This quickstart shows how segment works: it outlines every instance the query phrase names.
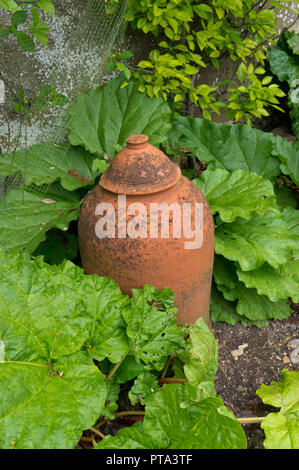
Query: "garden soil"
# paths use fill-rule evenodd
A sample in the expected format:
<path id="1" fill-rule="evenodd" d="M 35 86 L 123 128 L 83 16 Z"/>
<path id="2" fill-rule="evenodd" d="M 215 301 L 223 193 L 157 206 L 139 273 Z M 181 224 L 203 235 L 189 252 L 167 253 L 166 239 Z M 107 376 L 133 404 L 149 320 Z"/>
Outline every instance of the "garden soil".
<path id="1" fill-rule="evenodd" d="M 291 347 L 295 340 L 299 340 L 299 305 L 292 304 L 292 316 L 282 321 L 269 321 L 269 325 L 261 328 L 253 327 L 245 327 L 238 323 L 233 326 L 223 323 L 213 323 L 212 330 L 218 343 L 218 356 L 219 366 L 216 378 L 216 390 L 223 400 L 226 406 L 238 417 L 265 416 L 270 412 L 278 410 L 262 403 L 261 399 L 256 395 L 256 391 L 262 383 L 269 385 L 271 381 L 281 381 L 281 370 L 299 371 L 299 362 L 296 363 L 296 350 L 299 346 Z M 259 424 L 242 425 L 248 441 L 248 448 L 263 448 L 264 433 Z M 299 357 L 297 353 L 297 361 Z"/>
<path id="2" fill-rule="evenodd" d="M 216 377 L 216 392 L 223 399 L 224 403 L 238 418 L 249 417 L 262 417 L 271 412 L 277 412 L 278 409 L 263 404 L 256 391 L 262 383 L 268 385 L 273 381 L 281 381 L 281 370 L 286 369 L 293 371 L 299 371 L 298 353 L 299 343 L 299 304 L 291 304 L 292 316 L 282 321 L 270 321 L 268 326 L 260 328 L 254 327 L 244 327 L 239 323 L 233 326 L 226 323 L 212 323 L 212 331 L 218 343 L 218 359 L 219 365 Z M 265 435 L 259 424 L 242 424 L 247 440 L 248 449 L 263 449 L 263 443 L 265 439 Z M 118 418 L 101 426 L 101 432 L 105 435 L 109 434 L 115 435 L 119 429 L 131 425 L 138 420 L 143 420 L 140 416 Z M 133 383 L 123 384 L 118 401 L 119 406 L 118 411 L 137 410 L 144 409 L 139 405 L 131 406 L 128 396 L 128 391 Z M 92 448 L 93 443 L 80 441 L 76 448 Z M 297 346 L 291 347 L 295 340 L 298 340 Z M 92 436 L 89 430 L 84 436 Z M 99 437 L 93 436 L 97 441 Z"/>

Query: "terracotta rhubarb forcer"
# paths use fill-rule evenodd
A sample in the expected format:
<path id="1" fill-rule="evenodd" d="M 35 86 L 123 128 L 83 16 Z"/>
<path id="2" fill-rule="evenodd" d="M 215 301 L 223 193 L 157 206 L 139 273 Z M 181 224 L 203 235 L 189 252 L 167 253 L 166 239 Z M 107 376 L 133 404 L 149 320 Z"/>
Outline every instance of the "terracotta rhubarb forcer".
<path id="1" fill-rule="evenodd" d="M 123 293 L 130 294 L 132 288 L 140 288 L 147 284 L 151 284 L 157 288 L 170 287 L 174 292 L 179 322 L 194 323 L 198 317 L 203 317 L 206 323 L 210 323 L 209 306 L 214 250 L 214 232 L 213 221 L 208 204 L 201 192 L 191 181 L 182 175 L 179 167 L 175 164 L 162 152 L 150 144 L 146 135 L 139 134 L 126 138 L 127 146 L 116 156 L 96 187 L 88 194 L 82 206 L 78 227 L 81 258 L 86 273 L 110 277 L 116 280 Z M 186 243 L 194 240 L 195 221 L 199 230 L 201 227 L 203 236 L 201 247 L 188 249 Z M 165 216 L 172 203 L 176 203 L 169 212 L 169 234 L 166 225 L 161 218 L 161 209 L 166 208 Z M 196 203 L 202 210 L 203 217 L 201 223 L 196 217 Z M 187 218 L 191 224 L 188 232 L 188 222 L 183 212 L 184 205 L 189 209 L 191 217 Z M 181 211 L 181 221 L 178 212 L 178 207 Z"/>

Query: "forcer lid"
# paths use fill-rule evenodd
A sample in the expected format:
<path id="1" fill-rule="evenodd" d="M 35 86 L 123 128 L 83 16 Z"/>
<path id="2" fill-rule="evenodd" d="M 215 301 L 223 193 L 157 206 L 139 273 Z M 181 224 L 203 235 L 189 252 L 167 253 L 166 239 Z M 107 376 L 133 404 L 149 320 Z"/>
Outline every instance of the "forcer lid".
<path id="1" fill-rule="evenodd" d="M 99 183 L 103 188 L 111 192 L 119 194 L 138 195 L 154 193 L 167 189 L 175 185 L 181 177 L 181 171 L 179 167 L 168 158 L 165 154 L 155 147 L 148 143 L 148 136 L 141 134 L 137 134 L 131 136 L 126 139 L 127 145 L 114 158 L 109 167 L 103 174 Z"/>

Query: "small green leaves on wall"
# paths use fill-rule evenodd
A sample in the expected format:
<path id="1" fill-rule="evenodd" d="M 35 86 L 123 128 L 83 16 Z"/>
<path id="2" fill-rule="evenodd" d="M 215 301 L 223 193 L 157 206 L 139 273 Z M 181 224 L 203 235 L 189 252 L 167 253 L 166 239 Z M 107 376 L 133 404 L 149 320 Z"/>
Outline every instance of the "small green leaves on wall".
<path id="1" fill-rule="evenodd" d="M 0 0 L 0 8 L 2 8 L 11 11 L 17 11 L 21 10 L 21 9 L 17 3 L 13 0 Z"/>
<path id="2" fill-rule="evenodd" d="M 229 119 L 245 122 L 250 125 L 253 117 L 261 118 L 268 115 L 267 107 L 271 106 L 281 111 L 278 98 L 284 96 L 278 85 L 271 83 L 272 77 L 265 74 L 264 64 L 267 40 L 271 42 L 278 35 L 275 31 L 276 17 L 281 7 L 288 9 L 281 0 L 271 0 L 266 3 L 257 3 L 252 0 L 243 0 L 223 1 L 215 0 L 205 3 L 188 0 L 157 0 L 153 2 L 149 0 L 141 1 L 127 0 L 127 8 L 126 19 L 130 22 L 132 27 L 142 30 L 144 34 L 151 34 L 162 39 L 156 48 L 146 57 L 138 63 L 138 70 L 128 67 L 134 79 L 140 82 L 139 90 L 151 96 L 162 96 L 165 100 L 170 96 L 174 109 L 180 109 L 188 101 L 200 108 L 204 119 L 212 120 L 214 113 L 219 114 L 222 108 L 225 108 Z M 234 76 L 225 76 L 221 82 L 213 86 L 203 84 L 207 89 L 203 91 L 203 85 L 197 85 L 197 77 L 203 68 L 211 66 L 219 70 L 224 59 L 231 59 L 236 72 Z M 229 106 L 221 97 L 224 92 L 228 93 Z M 253 58 L 256 62 L 256 67 L 251 63 Z"/>
<path id="3" fill-rule="evenodd" d="M 46 45 L 48 44 L 48 36 L 49 29 L 47 25 L 42 21 L 40 19 L 39 13 L 37 9 L 33 6 L 32 9 L 32 13 L 33 21 L 29 27 L 29 29 L 32 33 L 35 39 L 39 42 Z"/>
<path id="4" fill-rule="evenodd" d="M 36 2 L 36 6 L 37 6 L 42 10 L 47 13 L 54 15 L 55 13 L 55 7 L 52 1 L 50 0 L 39 0 Z"/>
<path id="5" fill-rule="evenodd" d="M 4 38 L 10 34 L 14 35 L 19 46 L 25 51 L 32 52 L 35 50 L 35 44 L 33 38 L 42 44 L 47 45 L 48 43 L 48 38 L 49 28 L 44 21 L 40 19 L 39 9 L 46 13 L 54 15 L 55 13 L 55 8 L 53 2 L 50 0 L 40 0 L 31 2 L 32 21 L 30 25 L 20 30 L 18 28 L 19 24 L 25 26 L 28 19 L 28 10 L 20 7 L 20 5 L 25 6 L 25 2 L 20 2 L 18 3 L 12 0 L 0 0 L 0 7 L 13 12 L 10 18 L 10 26 L 7 28 L 0 28 L 0 38 Z"/>

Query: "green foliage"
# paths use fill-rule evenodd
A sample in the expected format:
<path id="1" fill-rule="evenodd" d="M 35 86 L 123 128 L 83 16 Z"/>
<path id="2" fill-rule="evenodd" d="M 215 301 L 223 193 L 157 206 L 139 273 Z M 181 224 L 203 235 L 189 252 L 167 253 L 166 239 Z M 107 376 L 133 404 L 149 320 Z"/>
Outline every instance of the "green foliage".
<path id="1" fill-rule="evenodd" d="M 226 321 L 232 324 L 241 321 L 244 326 L 255 325 L 260 327 L 266 325 L 271 318 L 282 319 L 290 316 L 289 297 L 297 303 L 299 286 L 297 257 L 299 249 L 298 229 L 299 225 L 299 215 L 289 194 L 282 204 L 277 198 L 273 184 L 280 171 L 298 181 L 298 144 L 289 142 L 285 139 L 242 125 L 231 125 L 211 123 L 205 120 L 186 117 L 177 117 L 174 121 L 168 140 L 168 151 L 175 154 L 182 148 L 188 149 L 202 162 L 208 163 L 208 169 L 193 181 L 201 190 L 207 199 L 215 220 L 215 253 L 214 274 L 215 284 L 212 291 L 211 311 L 213 321 Z"/>
<path id="2" fill-rule="evenodd" d="M 179 355 L 179 359 L 183 362 L 184 366 L 183 367 L 184 373 L 190 384 L 196 391 L 197 398 L 200 399 L 215 395 L 215 379 L 218 366 L 218 346 L 215 339 L 202 321 L 198 321 L 194 325 L 186 342 L 185 350 Z"/>
<path id="3" fill-rule="evenodd" d="M 131 76 L 140 83 L 139 90 L 146 93 L 151 97 L 155 96 L 172 97 L 175 108 L 180 108 L 186 99 L 200 108 L 205 119 L 211 120 L 213 113 L 219 114 L 224 107 L 229 118 L 238 121 L 244 120 L 250 125 L 253 117 L 261 118 L 270 115 L 265 108 L 270 106 L 280 110 L 278 98 L 285 95 L 276 84 L 270 84 L 273 78 L 266 74 L 264 67 L 265 54 L 267 41 L 273 42 L 275 36 L 276 14 L 279 8 L 287 8 L 283 2 L 275 0 L 266 3 L 259 3 L 254 0 L 242 0 L 226 1 L 212 0 L 206 3 L 192 0 L 158 0 L 154 2 L 147 0 L 142 1 L 126 0 L 127 6 L 126 18 L 133 28 L 141 29 L 145 34 L 151 34 L 162 39 L 157 48 L 151 51 L 148 58 L 138 63 L 139 70 L 130 72 L 130 66 L 121 65 L 126 68 L 127 81 Z M 236 64 L 235 73 L 215 85 L 196 83 L 196 77 L 201 70 L 209 66 L 220 69 L 222 62 L 226 57 Z M 220 98 L 225 90 L 228 95 L 228 103 Z M 121 69 L 117 58 L 113 69 Z"/>
<path id="4" fill-rule="evenodd" d="M 82 277 L 78 268 L 69 264 L 57 267 L 48 265 L 40 261 L 31 261 L 26 255 L 9 255 L 1 251 L 1 285 L 0 336 L 5 346 L 5 359 L 0 363 L 1 375 L 0 448 L 72 448 L 80 437 L 82 430 L 91 426 L 104 407 L 106 395 L 105 376 L 95 367 L 84 346 L 91 323 L 91 314 L 87 307 L 86 296 L 82 296 Z M 98 279 L 99 284 L 106 281 Z"/>
<path id="5" fill-rule="evenodd" d="M 0 202 L 0 218 L 1 222 L 0 241 L 0 248 L 16 252 L 25 249 L 32 253 L 38 247 L 40 243 L 46 239 L 46 231 L 56 228 L 66 231 L 70 221 L 78 219 L 81 200 L 78 194 L 65 190 L 59 185 L 54 183 L 47 191 L 38 188 L 26 189 L 19 188 L 9 191 L 5 199 Z"/>
<path id="6" fill-rule="evenodd" d="M 23 50 L 31 52 L 35 51 L 35 46 L 34 39 L 40 43 L 46 45 L 48 44 L 48 37 L 49 29 L 45 22 L 40 19 L 39 9 L 47 13 L 54 15 L 55 13 L 55 7 L 51 0 L 42 0 L 27 2 L 32 4 L 31 9 L 32 21 L 24 31 L 24 27 L 27 23 L 28 17 L 28 13 L 27 9 L 23 9 L 18 3 L 12 0 L 0 0 L 0 7 L 13 12 L 10 18 L 10 27 L 0 28 L 0 39 L 11 34 L 16 38 L 18 44 Z M 19 25 L 22 25 L 22 30 L 17 29 Z M 22 6 L 26 6 L 26 4 L 22 4 Z"/>
<path id="7" fill-rule="evenodd" d="M 261 425 L 266 435 L 266 439 L 263 445 L 268 449 L 299 449 L 299 372 L 294 372 L 284 369 L 282 372 L 282 382 L 273 382 L 269 385 L 262 384 L 257 391 L 258 396 L 262 399 L 264 403 L 281 409 L 276 413 L 271 413 L 266 416 Z"/>
<path id="8" fill-rule="evenodd" d="M 170 319 L 176 321 L 172 292 L 168 289 L 158 291 L 151 286 L 135 291 L 132 300 L 122 294 L 113 280 L 95 275 L 85 275 L 82 269 L 67 261 L 58 266 L 49 265 L 39 258 L 31 260 L 27 254 L 9 254 L 0 250 L 0 321 L 1 355 L 0 448 L 73 448 L 84 430 L 92 426 L 101 415 L 113 418 L 120 386 L 115 382 L 116 368 L 111 365 L 119 360 L 123 367 L 121 383 L 132 373 L 132 360 L 137 364 L 141 362 L 147 367 L 152 363 L 154 368 L 144 372 L 141 368 L 134 371 L 135 381 L 130 393 L 133 404 L 141 399 L 146 408 L 144 424 L 138 424 L 137 429 L 142 428 L 142 434 L 135 431 L 136 427 L 119 432 L 115 438 L 106 437 L 99 446 L 153 448 L 178 448 L 181 441 L 185 448 L 246 448 L 246 439 L 241 427 L 231 412 L 225 408 L 221 399 L 215 396 L 214 383 L 217 366 L 217 345 L 210 330 L 200 318 L 193 327 L 168 326 Z M 157 353 L 163 369 L 168 357 L 162 352 L 149 351 L 147 342 L 139 341 L 137 348 L 132 347 L 132 334 L 137 340 L 140 333 L 140 323 L 131 321 L 133 316 L 145 320 L 149 311 L 151 318 L 145 321 L 151 328 L 153 338 L 157 337 L 156 331 L 161 332 L 163 323 L 165 335 L 159 343 L 162 351 L 164 344 L 174 358 L 178 354 L 185 363 L 185 370 L 190 383 L 158 386 L 156 379 Z M 183 336 L 190 333 L 190 340 L 184 342 Z M 204 390 L 203 396 L 197 397 L 198 390 Z M 98 369 L 94 364 L 93 359 L 100 361 Z M 152 301 L 161 307 L 152 308 Z M 153 357 L 147 361 L 145 352 Z"/>
<path id="9" fill-rule="evenodd" d="M 222 400 L 218 397 L 209 397 L 195 402 L 193 390 L 185 385 L 176 384 L 174 385 L 165 385 L 157 392 L 152 394 L 147 401 L 144 422 L 135 424 L 131 427 L 120 430 L 115 437 L 107 436 L 98 444 L 97 449 L 115 449 L 119 448 L 140 449 L 227 449 L 246 448 L 246 439 L 243 431 L 231 412 L 223 404 Z"/>
<path id="10" fill-rule="evenodd" d="M 276 46 L 269 49 L 267 55 L 272 73 L 277 76 L 280 82 L 287 82 L 289 87 L 288 100 L 290 111 L 290 116 L 292 124 L 293 132 L 298 141 L 299 139 L 299 87 L 298 89 L 299 81 L 299 61 L 298 57 L 299 51 L 299 33 L 286 31 L 282 35 Z"/>
<path id="11" fill-rule="evenodd" d="M 175 154 L 175 149 L 182 147 L 193 152 L 200 161 L 208 163 L 210 168 L 223 168 L 229 171 L 237 169 L 249 170 L 273 181 L 281 172 L 292 177 L 295 183 L 299 183 L 299 167 L 298 163 L 299 147 L 298 142 L 290 142 L 279 136 L 273 136 L 273 134 L 250 128 L 246 125 L 234 125 L 211 123 L 203 119 L 180 116 L 174 119 L 172 128 L 168 137 L 168 151 Z"/>
<path id="12" fill-rule="evenodd" d="M 33 116 L 36 120 L 47 105 L 53 106 L 51 105 L 63 106 L 67 103 L 67 99 L 65 95 L 58 93 L 55 87 L 49 85 L 45 85 L 41 87 L 40 92 L 33 96 L 30 97 L 26 96 L 25 98 L 25 93 L 23 89 L 19 88 L 17 92 L 17 98 L 12 100 L 13 107 L 15 112 L 20 113 L 24 115 Z"/>
<path id="13" fill-rule="evenodd" d="M 124 88 L 119 88 L 124 78 L 120 76 L 97 88 L 89 90 L 78 95 L 69 109 L 67 127 L 70 131 L 69 138 L 71 143 L 76 146 L 81 145 L 89 151 L 103 157 L 106 153 L 111 160 L 116 153 L 115 146 L 119 147 L 125 146 L 125 140 L 130 134 L 143 133 L 149 136 L 150 143 L 157 145 L 166 140 L 168 132 L 171 126 L 170 120 L 171 116 L 169 106 L 161 99 L 152 100 L 147 96 L 138 92 L 138 86 L 131 84 Z"/>
<path id="14" fill-rule="evenodd" d="M 276 204 L 273 186 L 270 181 L 265 179 L 255 173 L 243 170 L 233 170 L 231 173 L 223 169 L 208 169 L 202 173 L 201 177 L 193 180 L 209 201 L 209 205 L 213 214 L 219 214 L 223 222 L 233 222 L 237 217 L 241 217 L 245 219 L 250 219 L 254 212 L 262 214 L 268 209 L 274 208 Z"/>
<path id="15" fill-rule="evenodd" d="M 289 191 L 278 197 L 285 188 L 275 188 L 275 178 L 282 172 L 298 181 L 298 144 L 243 125 L 218 124 L 196 118 L 178 117 L 173 120 L 171 131 L 171 114 L 169 106 L 158 98 L 150 98 L 138 91 L 134 84 L 119 88 L 122 78 L 118 77 L 103 86 L 80 95 L 71 107 L 68 120 L 72 145 L 58 145 L 49 142 L 31 147 L 27 152 L 21 150 L 12 155 L 5 155 L 0 158 L 0 174 L 6 176 L 12 173 L 19 178 L 26 172 L 25 190 L 10 191 L 0 206 L 1 245 L 10 251 L 25 248 L 33 253 L 41 242 L 47 256 L 46 232 L 56 228 L 66 231 L 70 221 L 77 218 L 82 198 L 94 184 L 108 165 L 106 157 L 112 158 L 117 149 L 123 147 L 126 136 L 144 131 L 156 145 L 163 142 L 168 153 L 179 154 L 181 148 L 187 149 L 202 162 L 208 164 L 208 169 L 192 181 L 202 190 L 208 201 L 215 219 L 215 247 L 216 255 L 214 271 L 215 282 L 211 308 L 213 321 L 241 322 L 245 325 L 265 326 L 271 318 L 282 319 L 290 314 L 288 298 L 297 299 L 298 285 L 297 260 L 299 249 L 299 218 Z M 124 343 L 122 348 L 136 351 L 127 381 L 133 379 L 137 370 L 144 372 L 152 368 L 159 370 L 174 344 L 178 347 L 175 324 L 167 323 L 167 341 L 160 336 L 161 332 L 158 328 L 155 336 L 151 336 L 151 316 L 155 306 L 148 306 L 148 296 L 152 295 L 151 289 L 136 293 L 133 303 L 139 311 L 142 307 L 143 317 L 128 313 L 127 321 L 135 332 L 135 324 L 139 323 L 140 336 L 135 337 L 129 326 L 126 334 L 132 339 L 130 344 Z M 226 259 L 225 269 L 233 276 L 231 282 L 221 280 L 216 272 Z M 45 195 L 42 191 L 42 184 L 52 184 Z M 124 374 L 127 359 L 116 375 Z M 69 253 L 65 250 L 64 257 L 69 260 Z M 118 102 L 114 107 L 110 106 L 114 99 Z M 18 222 L 22 210 L 22 225 Z M 144 343 L 148 349 L 144 355 Z"/>
<path id="16" fill-rule="evenodd" d="M 71 191 L 94 182 L 95 178 L 105 170 L 108 166 L 105 160 L 97 160 L 96 171 L 94 168 L 95 156 L 91 154 L 82 147 L 74 147 L 68 144 L 67 146 L 63 144 L 57 145 L 53 142 L 45 142 L 41 144 L 35 144 L 27 150 L 22 149 L 12 154 L 5 154 L 0 157 L 0 173 L 2 176 L 17 175 L 26 175 L 25 185 L 29 186 L 33 184 L 39 185 L 48 184 L 58 181 L 64 189 Z M 101 172 L 100 169 L 99 162 L 101 162 Z"/>
<path id="17" fill-rule="evenodd" d="M 126 332 L 129 339 L 130 352 L 138 362 L 142 362 L 145 368 L 149 370 L 152 369 L 161 370 L 166 362 L 169 355 L 173 349 L 179 350 L 183 349 L 184 341 L 184 331 L 176 325 L 176 315 L 177 309 L 173 307 L 174 300 L 173 293 L 170 289 L 165 288 L 158 292 L 157 289 L 149 285 L 145 285 L 142 289 L 132 289 L 133 296 L 130 308 L 124 309 L 123 313 L 127 326 Z"/>

